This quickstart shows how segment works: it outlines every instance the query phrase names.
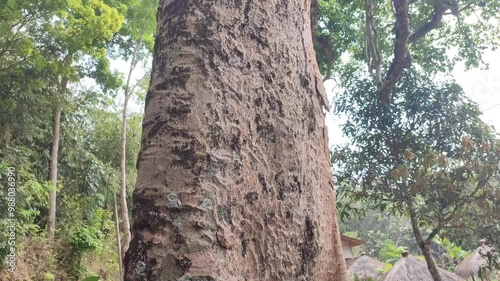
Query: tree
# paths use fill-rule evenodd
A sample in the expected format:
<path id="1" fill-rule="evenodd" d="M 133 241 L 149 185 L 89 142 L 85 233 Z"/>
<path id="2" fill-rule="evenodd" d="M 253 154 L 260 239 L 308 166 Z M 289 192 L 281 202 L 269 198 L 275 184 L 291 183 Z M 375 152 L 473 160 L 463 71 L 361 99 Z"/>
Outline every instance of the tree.
<path id="1" fill-rule="evenodd" d="M 309 14 L 311 1 L 215 1 L 208 4 L 202 1 L 177 1 L 160 1 L 151 81 L 147 97 L 136 189 L 134 193 L 133 238 L 124 261 L 125 280 L 346 280 L 346 272 L 335 215 L 335 197 L 328 159 L 327 135 L 322 107 L 328 106 L 313 49 Z"/>
<path id="2" fill-rule="evenodd" d="M 121 157 L 120 162 L 120 198 L 121 214 L 123 226 L 124 239 L 121 252 L 125 253 L 128 249 L 131 237 L 130 228 L 129 215 L 127 203 L 126 173 L 127 167 L 126 163 L 127 141 L 127 113 L 129 100 L 134 94 L 138 85 L 146 78 L 147 72 L 142 78 L 135 82 L 132 81 L 132 76 L 136 68 L 141 62 L 145 64 L 149 59 L 154 40 L 155 24 L 154 16 L 156 11 L 156 6 L 154 1 L 146 0 L 139 0 L 128 6 L 127 24 L 121 31 L 116 41 L 120 47 L 118 51 L 123 58 L 130 61 L 129 69 L 126 75 L 126 81 L 123 87 L 124 98 L 122 114 L 121 142 L 120 153 Z"/>
<path id="3" fill-rule="evenodd" d="M 493 213 L 498 189 L 498 179 L 500 167 L 499 141 L 494 130 L 480 120 L 480 112 L 476 104 L 467 99 L 459 86 L 452 82 L 435 83 L 413 73 L 404 77 L 403 84 L 394 90 L 393 104 L 385 105 L 378 102 L 377 97 L 364 94 L 373 90 L 373 85 L 365 78 L 355 77 L 342 96 L 338 100 L 337 111 L 347 114 L 348 120 L 343 129 L 344 134 L 352 140 L 352 146 L 337 147 L 332 157 L 336 159 L 338 167 L 336 176 L 342 193 L 347 192 L 352 199 L 363 202 L 364 206 L 409 215 L 414 236 L 426 260 L 434 280 L 441 280 L 430 252 L 431 243 L 436 235 L 442 235 L 444 231 L 456 226 L 455 222 L 473 212 L 475 220 L 494 220 L 498 217 Z M 470 207 L 484 202 L 492 205 L 472 210 Z"/>
<path id="4" fill-rule="evenodd" d="M 34 44 L 40 44 L 40 48 L 48 66 L 55 71 L 44 89 L 49 94 L 53 96 L 53 129 L 50 162 L 50 174 L 49 179 L 53 185 L 50 194 L 50 201 L 48 227 L 48 233 L 50 241 L 54 238 L 56 218 L 56 202 L 58 171 L 58 159 L 61 119 L 64 100 L 69 96 L 68 87 L 70 82 L 77 81 L 82 69 L 75 64 L 75 59 L 79 56 L 87 56 L 98 59 L 104 56 L 104 43 L 112 38 L 113 33 L 118 31 L 123 21 L 123 17 L 119 13 L 117 9 L 109 6 L 99 0 L 93 0 L 87 3 L 80 1 L 70 1 L 64 2 L 57 12 L 57 18 L 49 18 L 42 26 L 41 37 L 34 40 Z"/>
<path id="5" fill-rule="evenodd" d="M 405 71 L 416 68 L 430 75 L 440 72 L 447 72 L 452 70 L 456 62 L 463 61 L 468 68 L 488 64 L 482 60 L 482 54 L 485 49 L 495 50 L 498 46 L 498 25 L 500 4 L 494 1 L 466 0 L 447 1 L 435 0 L 426 2 L 405 0 L 380 1 L 368 0 L 346 1 L 342 0 L 325 0 L 320 2 L 319 24 L 315 28 L 319 64 L 327 79 L 336 77 L 340 68 L 344 68 L 346 64 L 363 62 L 364 66 L 358 64 L 353 67 L 364 67 L 371 75 L 372 81 L 377 87 L 375 93 L 383 103 L 391 103 L 391 93 Z M 350 61 L 339 64 L 345 54 L 349 55 Z"/>
<path id="6" fill-rule="evenodd" d="M 40 132 L 47 122 L 52 123 L 50 152 L 49 179 L 52 184 L 49 207 L 48 232 L 50 240 L 54 238 L 56 213 L 56 199 L 58 176 L 59 140 L 60 139 L 62 111 L 77 93 L 71 93 L 70 84 L 84 77 L 92 77 L 95 72 L 100 72 L 100 76 L 96 81 L 104 85 L 111 81 L 106 69 L 98 68 L 104 64 L 94 63 L 102 61 L 104 41 L 111 39 L 111 35 L 119 29 L 123 19 L 116 9 L 109 6 L 98 0 L 94 0 L 87 3 L 78 0 L 58 1 L 3 1 L 0 11 L 2 18 L 0 25 L 2 36 L 0 43 L 0 79 L 9 111 L 14 113 L 12 117 L 7 117 L 2 129 L 4 137 L 8 142 L 14 132 L 22 135 L 31 136 L 13 129 L 32 128 Z M 19 117 L 23 120 L 32 118 L 36 123 L 31 126 L 23 124 L 15 125 L 17 121 L 15 117 Z M 40 116 L 52 115 L 50 121 L 37 116 L 33 111 L 41 112 Z"/>

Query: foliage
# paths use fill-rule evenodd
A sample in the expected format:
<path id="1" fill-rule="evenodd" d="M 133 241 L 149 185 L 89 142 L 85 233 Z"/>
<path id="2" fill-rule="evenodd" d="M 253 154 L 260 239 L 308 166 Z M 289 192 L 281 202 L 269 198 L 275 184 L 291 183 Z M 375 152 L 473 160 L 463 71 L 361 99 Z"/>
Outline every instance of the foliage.
<path id="1" fill-rule="evenodd" d="M 438 247 L 438 252 L 437 254 L 439 257 L 438 263 L 441 268 L 446 269 L 452 272 L 456 266 L 461 259 L 464 258 L 467 252 L 462 250 L 462 248 L 451 241 L 445 237 L 441 238 L 438 236 L 434 238 L 434 242 Z"/>
<path id="2" fill-rule="evenodd" d="M 450 72 L 458 60 L 464 62 L 467 67 L 477 67 L 487 65 L 482 58 L 482 54 L 486 49 L 495 50 L 500 42 L 498 35 L 500 27 L 498 25 L 500 4 L 494 1 L 467 0 L 449 1 L 436 1 L 423 2 L 417 1 L 408 1 L 409 9 L 401 16 L 406 16 L 409 24 L 408 28 L 410 35 L 408 49 L 412 67 L 427 75 L 431 75 L 441 72 Z M 375 45 L 380 56 L 378 60 L 383 73 L 388 73 L 394 55 L 397 33 L 395 26 L 397 17 L 394 11 L 392 1 L 372 0 L 357 0 L 353 1 L 337 0 L 320 0 L 319 18 L 315 27 L 317 59 L 323 73 L 327 79 L 335 77 L 339 70 L 343 76 L 346 65 L 354 64 L 356 68 L 368 69 L 370 59 L 368 46 Z M 373 36 L 369 37 L 367 27 L 372 23 Z M 372 15 L 373 21 L 368 21 L 366 15 L 368 11 Z M 436 25 L 430 24 L 434 18 L 439 19 Z M 444 3 L 443 10 L 439 7 Z"/>
<path id="3" fill-rule="evenodd" d="M 378 258 L 382 261 L 389 264 L 393 265 L 400 259 L 402 254 L 406 249 L 405 247 L 401 246 L 398 247 L 394 242 L 390 240 L 386 240 L 383 244 L 380 249 Z"/>
<path id="4" fill-rule="evenodd" d="M 80 226 L 77 226 L 71 229 L 66 242 L 69 247 L 60 252 L 60 260 L 69 277 L 76 280 L 87 271 L 87 269 L 82 262 L 86 255 L 97 254 L 103 250 L 104 246 L 103 242 L 107 240 L 108 234 L 113 232 L 113 224 L 111 211 L 107 211 L 99 207 L 91 216 L 85 219 Z"/>
<path id="5" fill-rule="evenodd" d="M 498 176 L 499 166 L 498 141 L 493 130 L 479 119 L 480 113 L 476 105 L 467 99 L 459 86 L 452 82 L 434 83 L 416 75 L 408 75 L 401 86 L 397 88 L 394 94 L 394 103 L 390 105 L 381 105 L 375 96 L 366 95 L 365 92 L 373 92 L 373 86 L 368 80 L 357 77 L 347 85 L 345 94 L 338 98 L 336 111 L 348 115 L 348 120 L 343 127 L 343 133 L 352 140 L 351 145 L 339 147 L 334 150 L 332 158 L 336 161 L 336 176 L 341 196 L 348 196 L 355 201 L 362 202 L 364 208 L 378 208 L 394 213 L 407 214 L 414 211 L 419 226 L 439 231 L 451 226 L 450 222 L 458 220 L 470 211 L 468 207 L 474 204 L 482 205 L 481 212 L 476 212 L 477 217 L 488 219 L 496 219 L 493 213 L 498 187 L 494 181 Z"/>
<path id="6" fill-rule="evenodd" d="M 478 221 L 491 221 L 498 225 L 498 217 L 495 213 L 500 171 L 500 143 L 493 129 L 481 121 L 479 107 L 466 98 L 462 90 L 456 83 L 447 81 L 430 81 L 426 76 L 413 72 L 406 74 L 398 87 L 394 88 L 391 105 L 380 101 L 380 96 L 365 94 L 379 91 L 370 79 L 358 74 L 347 80 L 345 92 L 337 100 L 336 111 L 346 115 L 348 120 L 343 126 L 344 135 L 351 139 L 349 144 L 335 148 L 331 156 L 336 166 L 341 215 L 364 212 L 355 209 L 360 206 L 365 209 L 375 208 L 393 215 L 401 215 L 410 217 L 412 233 L 430 268 L 435 268 L 435 262 L 432 257 L 431 246 L 433 240 L 438 234 L 446 238 L 446 233 L 454 233 L 453 228 L 475 230 Z M 440 279 L 435 273 L 435 281 Z"/>
<path id="7" fill-rule="evenodd" d="M 388 239 L 393 242 L 397 247 L 402 246 L 406 247 L 410 252 L 414 252 L 418 251 L 418 247 L 415 242 L 413 236 L 410 223 L 407 218 L 387 214 L 376 210 L 365 210 L 366 212 L 361 216 L 353 216 L 340 222 L 340 227 L 343 233 L 350 233 L 354 232 L 358 233 L 358 238 L 365 242 L 359 247 L 368 255 L 374 257 L 378 257 L 381 249 Z"/>
<path id="8" fill-rule="evenodd" d="M 42 249 L 40 255 L 47 257 L 54 256 L 40 273 L 51 279 L 71 280 L 84 273 L 114 278 L 108 271 L 117 270 L 117 260 L 113 224 L 111 219 L 112 195 L 118 186 L 118 161 L 119 133 L 109 123 L 120 124 L 120 115 L 113 109 L 115 91 L 123 85 L 123 75 L 110 69 L 112 64 L 106 49 L 114 49 L 113 40 L 123 29 L 131 1 L 113 0 L 59 0 L 15 1 L 5 0 L 0 2 L 0 87 L 2 91 L 0 98 L 0 208 L 4 208 L 6 201 L 6 183 L 5 174 L 7 167 L 15 167 L 17 179 L 16 242 L 20 267 L 28 262 L 33 265 L 45 263 L 34 261 L 36 256 L 26 252 L 24 247 L 36 247 L 38 239 L 45 241 L 47 223 L 49 191 L 52 185 L 47 181 L 50 146 L 52 139 L 53 106 L 58 103 L 62 108 L 59 166 L 57 219 L 59 223 L 56 235 L 57 239 L 53 249 Z M 135 113 L 131 118 L 129 135 L 130 141 L 127 146 L 129 176 L 127 180 L 128 186 L 132 187 L 135 175 L 135 161 L 140 143 L 139 138 L 142 117 Z M 0 227 L 8 223 L 3 211 L 0 215 Z M 4 262 L 5 247 L 0 247 L 0 259 Z M 93 263 L 98 262 L 106 267 L 90 272 L 96 268 Z M 4 241 L 5 232 L 0 232 L 0 241 Z M 38 270 L 34 265 L 26 270 Z M 6 267 L 0 267 L 0 274 L 5 271 Z"/>

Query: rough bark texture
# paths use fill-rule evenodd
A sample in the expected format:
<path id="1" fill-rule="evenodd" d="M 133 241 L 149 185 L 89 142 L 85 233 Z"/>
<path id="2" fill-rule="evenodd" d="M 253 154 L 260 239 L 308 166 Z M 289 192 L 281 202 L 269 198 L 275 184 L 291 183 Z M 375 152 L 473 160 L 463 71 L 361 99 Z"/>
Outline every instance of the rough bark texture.
<path id="1" fill-rule="evenodd" d="M 49 179 L 51 183 L 52 187 L 50 194 L 49 212 L 48 225 L 48 235 L 49 241 L 53 241 L 55 235 L 56 213 L 57 182 L 58 170 L 58 155 L 60 135 L 60 131 L 61 109 L 58 105 L 54 109 L 54 117 L 52 141 L 51 150 Z"/>
<path id="2" fill-rule="evenodd" d="M 138 162 L 138 181 L 134 195 L 133 238 L 125 258 L 125 280 L 199 281 L 322 280 L 347 280 L 335 210 L 335 196 L 330 169 L 327 134 L 322 107 L 328 105 L 313 50 L 309 14 L 310 0 L 269 0 L 265 1 L 239 0 L 162 0 L 159 7 L 157 37 L 150 88 L 147 96 L 141 151 Z"/>

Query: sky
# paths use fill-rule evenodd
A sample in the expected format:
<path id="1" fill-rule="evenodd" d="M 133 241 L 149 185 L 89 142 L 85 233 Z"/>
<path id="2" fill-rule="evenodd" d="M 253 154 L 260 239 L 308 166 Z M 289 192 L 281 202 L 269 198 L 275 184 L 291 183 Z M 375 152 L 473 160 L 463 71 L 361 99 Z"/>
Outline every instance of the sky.
<path id="1" fill-rule="evenodd" d="M 500 132 L 500 51 L 487 51 L 484 55 L 484 60 L 489 63 L 489 70 L 472 69 L 467 72 L 462 64 L 455 67 L 453 74 L 458 84 L 460 84 L 467 96 L 477 103 L 483 113 L 482 120 L 489 124 L 494 126 Z M 343 138 L 340 126 L 342 124 L 342 120 L 335 116 L 331 112 L 326 114 L 326 125 L 328 126 L 329 138 L 329 146 L 345 143 L 347 140 Z M 326 81 L 325 86 L 328 92 L 330 104 L 334 101 L 334 97 L 340 89 L 335 89 L 335 82 L 331 81 Z"/>

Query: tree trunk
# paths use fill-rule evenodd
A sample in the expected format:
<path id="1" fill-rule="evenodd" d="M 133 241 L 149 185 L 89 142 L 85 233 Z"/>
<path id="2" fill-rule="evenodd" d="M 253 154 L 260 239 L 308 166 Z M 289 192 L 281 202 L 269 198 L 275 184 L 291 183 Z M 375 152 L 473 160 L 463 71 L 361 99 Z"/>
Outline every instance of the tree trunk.
<path id="1" fill-rule="evenodd" d="M 120 189 L 120 202 L 124 236 L 123 247 L 121 252 L 124 253 L 128 250 L 131 239 L 130 225 L 129 218 L 127 201 L 126 178 L 126 152 L 127 130 L 127 118 L 128 102 L 137 84 L 130 90 L 130 85 L 132 74 L 138 62 L 137 57 L 138 51 L 142 43 L 143 33 L 141 30 L 140 36 L 134 48 L 132 55 L 124 93 L 124 103 L 122 115 L 121 149 L 120 172 L 121 172 L 120 181 L 121 184 Z"/>
<path id="2" fill-rule="evenodd" d="M 308 0 L 286 0 L 248 1 L 220 0 L 208 1 L 162 0 L 159 7 L 157 36 L 150 87 L 147 95 L 141 150 L 138 161 L 138 176 L 134 200 L 132 240 L 124 262 L 125 280 L 160 280 L 164 281 L 211 280 L 227 281 L 294 280 L 346 280 L 346 271 L 336 218 L 335 195 L 330 167 L 327 135 L 322 105 L 327 105 L 323 86 L 313 51 Z"/>
<path id="3" fill-rule="evenodd" d="M 116 195 L 117 194 L 113 193 L 113 204 L 114 202 L 113 209 L 113 215 L 115 222 L 115 232 L 117 247 L 118 258 L 119 266 L 120 280 L 123 280 L 124 275 L 123 274 L 123 257 L 121 244 L 120 229 L 119 219 L 118 212 L 118 208 L 117 204 Z"/>
<path id="4" fill-rule="evenodd" d="M 127 125 L 127 108 L 130 95 L 126 91 L 125 96 L 122 117 L 121 145 L 120 171 L 120 206 L 122 221 L 124 237 L 122 248 L 122 253 L 126 253 L 128 249 L 130 242 L 131 238 L 130 225 L 128 211 L 127 200 L 126 177 L 126 147 Z"/>
<path id="5" fill-rule="evenodd" d="M 50 166 L 50 170 L 49 179 L 51 183 L 50 197 L 49 208 L 48 231 L 48 237 L 51 242 L 54 240 L 55 232 L 56 217 L 57 189 L 58 167 L 58 155 L 60 135 L 60 130 L 61 108 L 59 105 L 56 105 L 54 109 L 53 138 L 51 148 Z"/>
<path id="6" fill-rule="evenodd" d="M 434 281 L 443 281 L 440 275 L 434 260 L 431 255 L 430 250 L 430 246 L 431 242 L 435 235 L 436 234 L 430 234 L 433 236 L 429 236 L 428 239 L 424 240 L 421 234 L 420 230 L 418 226 L 417 217 L 412 205 L 409 203 L 409 210 L 411 223 L 413 232 L 420 249 L 426 261 L 427 266 L 430 273 Z M 432 233 L 437 233 L 437 231 L 433 231 Z"/>

